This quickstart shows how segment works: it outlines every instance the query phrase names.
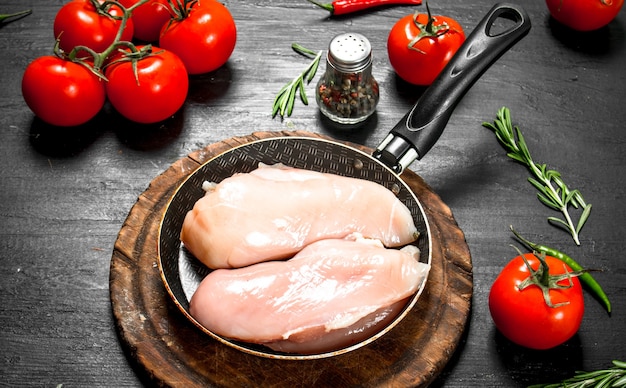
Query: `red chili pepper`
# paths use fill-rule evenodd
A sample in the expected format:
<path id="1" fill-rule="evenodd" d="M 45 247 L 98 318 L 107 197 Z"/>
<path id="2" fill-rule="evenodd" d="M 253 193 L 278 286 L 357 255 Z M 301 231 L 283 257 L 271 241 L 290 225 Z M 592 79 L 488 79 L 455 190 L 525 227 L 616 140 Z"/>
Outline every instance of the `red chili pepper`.
<path id="1" fill-rule="evenodd" d="M 336 0 L 331 3 L 322 3 L 312 0 L 307 0 L 310 2 L 328 11 L 333 15 L 343 15 L 360 11 L 379 6 L 388 5 L 420 5 L 423 0 Z"/>

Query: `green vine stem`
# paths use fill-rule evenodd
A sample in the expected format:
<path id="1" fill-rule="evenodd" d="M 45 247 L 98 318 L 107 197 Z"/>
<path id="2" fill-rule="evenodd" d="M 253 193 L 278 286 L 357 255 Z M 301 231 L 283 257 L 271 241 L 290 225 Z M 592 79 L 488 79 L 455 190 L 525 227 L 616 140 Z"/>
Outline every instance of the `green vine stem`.
<path id="1" fill-rule="evenodd" d="M 85 66 L 97 76 L 105 81 L 107 80 L 104 74 L 104 68 L 109 65 L 121 61 L 132 61 L 134 70 L 136 75 L 136 61 L 152 54 L 152 49 L 151 45 L 147 45 L 139 49 L 133 43 L 122 40 L 122 35 L 128 20 L 132 15 L 132 11 L 136 8 L 148 2 L 150 0 L 141 0 L 127 8 L 118 2 L 113 0 L 108 0 L 102 3 L 97 0 L 90 0 L 98 13 L 104 16 L 112 18 L 120 21 L 120 25 L 112 44 L 99 54 L 92 49 L 85 46 L 76 46 L 68 53 L 63 52 L 59 47 L 59 36 L 57 38 L 54 50 L 55 55 L 65 59 Z M 119 7 L 123 13 L 121 17 L 110 15 L 109 11 L 112 6 Z M 127 52 L 117 60 L 110 62 L 106 62 L 113 54 L 122 51 Z"/>

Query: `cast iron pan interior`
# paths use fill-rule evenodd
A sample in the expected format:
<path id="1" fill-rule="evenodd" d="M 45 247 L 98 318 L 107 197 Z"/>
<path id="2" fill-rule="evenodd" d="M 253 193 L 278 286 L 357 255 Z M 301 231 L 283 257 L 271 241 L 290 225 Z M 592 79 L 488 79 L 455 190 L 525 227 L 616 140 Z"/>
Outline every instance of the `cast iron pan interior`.
<path id="1" fill-rule="evenodd" d="M 428 223 L 420 203 L 408 186 L 389 168 L 369 155 L 339 143 L 323 139 L 292 137 L 278 137 L 249 143 L 230 150 L 210 160 L 198 168 L 178 189 L 174 195 L 164 215 L 159 233 L 159 265 L 164 282 L 175 303 L 185 316 L 203 331 L 221 342 L 243 351 L 265 357 L 291 359 L 304 359 L 321 358 L 343 353 L 363 346 L 386 333 L 406 315 L 416 302 L 424 287 L 426 280 L 421 285 L 417 293 L 409 299 L 405 308 L 392 322 L 373 337 L 350 347 L 320 354 L 304 355 L 279 353 L 258 345 L 233 341 L 211 332 L 198 323 L 189 313 L 189 301 L 198 284 L 210 271 L 181 246 L 180 233 L 185 215 L 204 194 L 201 186 L 204 181 L 218 182 L 236 173 L 245 173 L 256 169 L 260 163 L 271 164 L 281 163 L 288 166 L 368 180 L 376 182 L 391 190 L 410 210 L 418 230 L 421 234 L 415 244 L 421 250 L 420 261 L 430 264 L 431 258 L 431 242 Z"/>

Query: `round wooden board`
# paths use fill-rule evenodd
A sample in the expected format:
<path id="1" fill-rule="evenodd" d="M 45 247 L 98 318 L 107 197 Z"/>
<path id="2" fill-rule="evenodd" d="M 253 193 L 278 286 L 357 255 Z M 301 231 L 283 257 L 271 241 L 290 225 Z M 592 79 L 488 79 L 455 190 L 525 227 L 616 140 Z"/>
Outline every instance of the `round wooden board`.
<path id="1" fill-rule="evenodd" d="M 393 387 L 428 386 L 442 370 L 455 351 L 468 319 L 472 292 L 472 270 L 471 257 L 464 237 L 449 208 L 416 173 L 405 171 L 401 177 L 415 193 L 422 204 L 431 228 L 432 243 L 432 266 L 425 290 L 409 315 L 389 333 L 367 346 L 337 357 L 306 361 L 274 360 L 247 354 L 224 345 L 204 334 L 186 319 L 173 303 L 162 282 L 157 263 L 157 242 L 159 225 L 168 203 L 178 186 L 204 162 L 236 146 L 260 139 L 279 136 L 324 137 L 310 132 L 259 132 L 210 145 L 179 160 L 152 181 L 146 191 L 140 195 L 120 231 L 114 247 L 110 270 L 110 291 L 113 313 L 120 338 L 133 360 L 144 369 L 151 380 L 161 386 L 205 387 L 212 386 L 246 387 L 377 386 Z M 345 143 L 369 153 L 373 150 L 361 146 Z"/>

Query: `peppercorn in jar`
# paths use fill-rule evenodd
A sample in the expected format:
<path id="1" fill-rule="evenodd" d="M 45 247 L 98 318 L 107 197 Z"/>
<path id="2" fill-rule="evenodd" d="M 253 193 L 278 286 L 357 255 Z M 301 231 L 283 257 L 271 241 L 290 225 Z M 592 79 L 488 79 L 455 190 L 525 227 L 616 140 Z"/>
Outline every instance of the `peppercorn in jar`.
<path id="1" fill-rule="evenodd" d="M 370 42 L 363 35 L 356 33 L 344 33 L 333 38 L 329 45 L 326 70 L 317 85 L 316 100 L 322 113 L 331 120 L 343 124 L 355 124 L 364 121 L 374 112 L 379 99 L 379 91 L 378 84 L 372 75 L 372 54 Z"/>

